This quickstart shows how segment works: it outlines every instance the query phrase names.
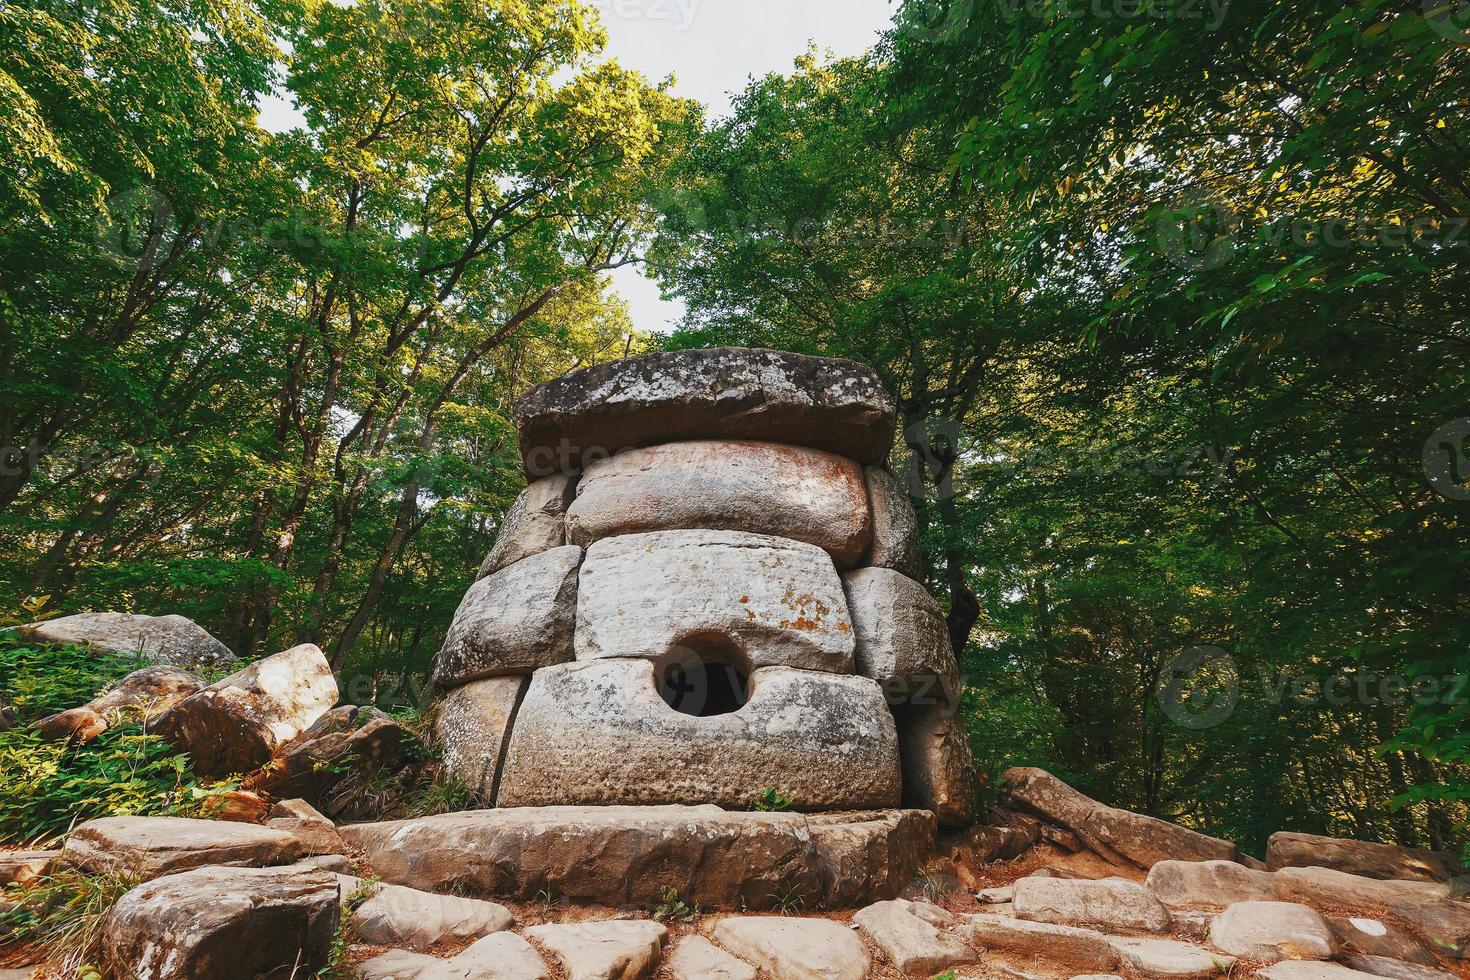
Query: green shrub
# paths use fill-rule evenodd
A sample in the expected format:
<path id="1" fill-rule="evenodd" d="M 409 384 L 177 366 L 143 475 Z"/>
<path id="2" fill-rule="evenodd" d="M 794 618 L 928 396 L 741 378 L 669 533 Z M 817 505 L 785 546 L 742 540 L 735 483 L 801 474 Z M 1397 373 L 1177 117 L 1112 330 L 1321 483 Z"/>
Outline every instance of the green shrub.
<path id="1" fill-rule="evenodd" d="M 100 654 L 79 646 L 28 643 L 13 635 L 0 635 L 0 700 L 14 706 L 18 720 L 31 721 L 87 703 L 105 688 L 131 673 L 150 665 L 142 658 Z"/>

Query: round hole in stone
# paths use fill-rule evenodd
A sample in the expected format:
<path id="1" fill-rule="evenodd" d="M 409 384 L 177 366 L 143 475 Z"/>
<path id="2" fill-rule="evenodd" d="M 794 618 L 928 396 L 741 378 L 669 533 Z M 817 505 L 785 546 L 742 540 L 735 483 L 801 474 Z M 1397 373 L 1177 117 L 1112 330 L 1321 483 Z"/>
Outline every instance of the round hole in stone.
<path id="1" fill-rule="evenodd" d="M 749 668 L 747 660 L 739 646 L 721 633 L 690 635 L 679 641 L 660 661 L 656 672 L 660 695 L 669 706 L 680 713 L 697 717 L 710 717 L 734 713 L 744 706 L 749 696 Z"/>

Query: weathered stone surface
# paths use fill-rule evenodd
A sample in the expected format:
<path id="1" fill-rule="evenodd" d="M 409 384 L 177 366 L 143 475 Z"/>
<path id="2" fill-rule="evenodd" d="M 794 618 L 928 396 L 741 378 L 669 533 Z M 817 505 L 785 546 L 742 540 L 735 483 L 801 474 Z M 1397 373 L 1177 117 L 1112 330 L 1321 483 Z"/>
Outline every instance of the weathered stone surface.
<path id="1" fill-rule="evenodd" d="M 959 694 L 958 668 L 942 611 L 923 586 L 897 571 L 885 568 L 863 568 L 844 574 L 842 579 L 855 634 L 855 660 L 857 672 L 878 681 L 892 704 L 953 706 Z"/>
<path id="2" fill-rule="evenodd" d="M 826 550 L 839 568 L 853 568 L 868 550 L 872 532 L 862 468 L 853 460 L 827 452 L 776 443 L 725 440 L 672 443 L 633 450 L 590 464 L 580 479 L 576 498 L 567 512 L 567 540 L 582 547 L 615 535 L 682 529 L 730 530 L 796 539 Z"/>
<path id="3" fill-rule="evenodd" d="M 1270 873 L 1252 870 L 1235 862 L 1222 860 L 1197 862 L 1168 860 L 1158 862 L 1151 868 L 1147 878 L 1147 887 L 1165 904 L 1171 906 L 1221 910 L 1237 902 L 1274 900 L 1277 896 L 1276 881 Z"/>
<path id="4" fill-rule="evenodd" d="M 365 885 L 363 880 L 347 875 L 338 875 L 343 903 L 366 887 L 371 896 L 360 902 L 352 917 L 355 934 L 365 943 L 424 950 L 440 944 L 454 945 L 506 930 L 514 925 L 514 917 L 508 909 L 496 903 L 454 896 L 436 894 L 398 885 L 375 883 Z"/>
<path id="5" fill-rule="evenodd" d="M 616 920 L 612 921 L 534 926 L 525 930 L 527 936 L 538 942 L 549 951 L 569 980 L 639 980 L 652 974 L 659 962 L 663 942 L 667 935 L 668 929 L 659 923 L 645 920 Z"/>
<path id="6" fill-rule="evenodd" d="M 1347 958 L 1344 965 L 1360 972 L 1394 980 L 1460 980 L 1457 976 L 1449 972 L 1420 964 L 1379 956 L 1361 955 Z"/>
<path id="7" fill-rule="evenodd" d="M 666 959 L 666 964 L 671 980 L 756 980 L 757 974 L 755 968 L 721 949 L 702 936 L 690 935 L 683 939 Z"/>
<path id="8" fill-rule="evenodd" d="M 1361 956 L 1406 961 L 1427 965 L 1436 963 L 1437 959 L 1423 941 L 1409 929 L 1394 922 L 1365 917 L 1341 917 L 1326 915 L 1327 920 L 1340 942 L 1340 957 Z"/>
<path id="9" fill-rule="evenodd" d="M 528 674 L 537 669 L 572 660 L 577 605 L 578 569 L 582 561 L 582 549 L 572 546 L 556 548 L 522 560 L 476 582 L 463 597 L 436 661 L 435 680 L 441 687 L 453 687 L 475 680 L 496 676 Z"/>
<path id="10" fill-rule="evenodd" d="M 1125 964 L 1143 976 L 1157 980 L 1207 980 L 1229 975 L 1236 961 L 1235 957 L 1202 949 L 1187 943 L 1161 939 L 1118 937 L 1109 937 L 1109 943 L 1120 956 Z"/>
<path id="11" fill-rule="evenodd" d="M 305 848 L 308 856 L 327 855 L 341 855 L 346 849 L 346 844 L 337 832 L 335 824 L 304 800 L 293 799 L 279 802 L 273 806 L 265 823 L 268 828 L 285 832 L 297 838 Z"/>
<path id="12" fill-rule="evenodd" d="M 564 546 L 567 542 L 565 525 L 567 508 L 572 500 L 577 482 L 574 476 L 559 474 L 534 481 L 520 494 L 502 521 L 494 546 L 482 564 L 476 579 L 483 578 L 525 558 Z"/>
<path id="13" fill-rule="evenodd" d="M 1267 867 L 1273 871 L 1288 867 L 1323 867 L 1369 878 L 1447 882 L 1461 872 L 1459 859 L 1453 854 L 1406 848 L 1400 846 L 1296 833 L 1280 832 L 1272 835 L 1268 842 Z"/>
<path id="14" fill-rule="evenodd" d="M 578 660 L 618 657 L 662 658 L 680 645 L 701 653 L 699 637 L 710 636 L 734 650 L 750 667 L 785 666 L 850 674 L 853 669 L 854 636 L 843 588 L 829 555 L 813 545 L 781 538 L 730 531 L 695 530 L 656 532 L 605 539 L 590 547 L 581 574 L 577 603 L 576 654 Z"/>
<path id="15" fill-rule="evenodd" d="M 962 721 L 948 706 L 900 707 L 894 713 L 900 748 L 903 785 L 903 806 L 935 811 L 941 825 L 950 828 L 965 827 L 974 821 L 978 782 L 971 746 Z"/>
<path id="16" fill-rule="evenodd" d="M 1122 966 L 1123 958 L 1111 945 L 1107 937 L 1092 930 L 1018 919 L 992 914 L 971 915 L 968 924 L 956 930 L 969 944 L 983 951 L 994 951 L 1005 954 L 1014 961 L 1035 964 L 1057 964 L 1086 971 L 1114 971 Z"/>
<path id="17" fill-rule="evenodd" d="M 1173 859 L 1198 861 L 1238 859 L 1238 851 L 1234 844 L 1191 831 L 1169 822 L 1104 805 L 1087 797 L 1043 770 L 1032 768 L 1013 768 L 1002 774 L 1002 780 L 1014 805 L 1079 834 L 1090 849 L 1109 852 L 1148 870 L 1159 861 Z"/>
<path id="18" fill-rule="evenodd" d="M 1470 904 L 1449 899 L 1450 886 L 1431 882 L 1378 880 L 1318 867 L 1285 868 L 1275 874 L 1278 896 L 1285 900 L 1366 909 L 1381 908 L 1413 927 L 1438 945 L 1446 954 L 1460 958 L 1470 958 Z"/>
<path id="19" fill-rule="evenodd" d="M 1281 902 L 1240 902 L 1232 905 L 1214 919 L 1210 933 L 1211 943 L 1226 953 L 1268 963 L 1289 959 L 1328 960 L 1337 953 L 1338 942 L 1330 926 L 1315 910 L 1303 905 Z"/>
<path id="20" fill-rule="evenodd" d="M 658 693 L 656 664 L 645 660 L 602 660 L 563 665 L 539 671 L 533 678 L 516 718 L 497 798 L 499 806 L 711 803 L 732 808 L 746 807 L 768 786 L 791 797 L 797 810 L 853 810 L 897 806 L 900 796 L 897 737 L 877 684 L 865 678 L 773 667 L 756 671 L 749 679 L 749 701 L 735 713 L 700 718 L 673 710 Z"/>
<path id="21" fill-rule="evenodd" d="M 1361 972 L 1348 967 L 1322 962 L 1287 960 L 1270 965 L 1254 974 L 1260 980 L 1370 980 L 1375 975 Z"/>
<path id="22" fill-rule="evenodd" d="M 865 477 L 873 524 L 873 543 L 864 563 L 869 566 L 893 569 L 916 581 L 922 580 L 923 573 L 917 516 L 905 487 L 883 467 L 865 466 Z"/>
<path id="23" fill-rule="evenodd" d="M 306 849 L 295 836 L 279 830 L 246 824 L 167 817 L 109 817 L 89 821 L 75 828 L 68 836 L 62 849 L 61 862 L 89 873 L 126 872 L 147 880 L 208 865 L 237 866 L 288 865 L 302 857 Z"/>
<path id="24" fill-rule="evenodd" d="M 160 878 L 133 889 L 120 899 L 108 918 L 103 943 L 109 961 L 121 976 L 147 977 L 153 980 L 251 980 L 310 975 L 325 964 L 339 918 L 337 881 L 329 873 L 284 869 L 208 867 Z"/>
<path id="25" fill-rule="evenodd" d="M 493 805 L 501 761 L 508 743 L 511 723 L 519 698 L 528 681 L 526 677 L 500 677 L 471 682 L 448 693 L 437 708 L 434 721 L 435 738 L 442 752 L 444 769 L 451 776 L 471 788 L 482 802 Z"/>
<path id="26" fill-rule="evenodd" d="M 362 853 L 365 864 L 384 880 L 438 892 L 529 899 L 544 891 L 570 899 L 616 906 L 658 904 L 663 888 L 673 888 L 684 900 L 710 909 L 774 908 L 783 896 L 801 896 L 807 909 L 852 907 L 896 896 L 933 845 L 933 816 L 914 811 L 867 814 L 819 814 L 727 812 L 713 806 L 677 807 L 593 806 L 482 810 L 398 822 L 344 826 L 339 832 Z"/>
<path id="27" fill-rule="evenodd" d="M 211 776 L 244 773 L 263 765 L 279 749 L 313 724 L 337 702 L 338 690 L 331 668 L 321 650 L 313 644 L 304 644 L 262 660 L 181 701 L 159 719 L 154 730 L 189 753 L 196 773 Z"/>
<path id="28" fill-rule="evenodd" d="M 979 957 L 974 950 L 955 937 L 942 933 L 938 927 L 914 912 L 914 904 L 900 899 L 871 905 L 859 911 L 852 921 L 879 949 L 886 960 L 903 974 L 931 977 L 958 965 L 975 962 Z"/>
<path id="29" fill-rule="evenodd" d="M 37 641 L 84 645 L 100 652 L 138 656 L 146 662 L 191 668 L 228 666 L 236 660 L 235 655 L 222 643 L 189 619 L 178 615 L 152 616 L 109 612 L 105 613 L 83 613 L 20 627 L 23 634 Z"/>
<path id="30" fill-rule="evenodd" d="M 181 700 L 203 689 L 206 685 L 202 679 L 193 674 L 175 667 L 155 666 L 127 675 L 107 692 L 83 706 L 47 717 L 36 723 L 45 739 L 73 738 L 84 742 L 94 739 L 122 717 L 127 716 L 145 722 L 151 722 Z"/>
<path id="31" fill-rule="evenodd" d="M 741 439 L 775 441 L 830 451 L 866 463 L 881 463 L 890 450 L 895 426 L 894 405 L 873 370 L 854 362 L 764 350 L 725 348 L 644 355 L 575 372 L 531 389 L 516 405 L 514 413 L 525 470 L 532 478 L 579 471 L 586 461 L 605 458 L 629 447 L 692 439 Z"/>
<path id="32" fill-rule="evenodd" d="M 371 771 L 396 772 L 402 765 L 414 738 L 399 722 L 374 707 L 345 705 L 330 710 L 279 750 L 269 764 L 247 779 L 245 787 L 277 797 L 301 796 L 313 801 L 334 818 L 355 818 L 372 811 L 373 804 L 352 798 L 337 799 L 331 790 L 351 772 Z"/>
<path id="33" fill-rule="evenodd" d="M 0 851 L 0 893 L 11 884 L 24 885 L 45 874 L 51 866 L 61 855 L 60 850 L 29 850 L 27 851 Z"/>
<path id="34" fill-rule="evenodd" d="M 523 937 L 502 931 L 479 940 L 454 957 L 443 959 L 402 950 L 391 950 L 357 964 L 355 974 L 363 980 L 550 980 L 550 974 L 540 955 Z"/>
<path id="35" fill-rule="evenodd" d="M 1169 931 L 1171 921 L 1168 912 L 1154 895 L 1140 884 L 1120 878 L 1093 880 L 1073 880 L 1049 877 L 1029 877 L 1018 880 L 1014 886 L 1013 908 L 1016 916 L 1021 919 L 1113 931 L 1140 931 L 1161 933 Z"/>
<path id="36" fill-rule="evenodd" d="M 783 980 L 865 980 L 870 969 L 869 957 L 860 940 L 844 925 L 824 919 L 739 916 L 720 919 L 714 926 L 713 939 L 740 958 Z"/>

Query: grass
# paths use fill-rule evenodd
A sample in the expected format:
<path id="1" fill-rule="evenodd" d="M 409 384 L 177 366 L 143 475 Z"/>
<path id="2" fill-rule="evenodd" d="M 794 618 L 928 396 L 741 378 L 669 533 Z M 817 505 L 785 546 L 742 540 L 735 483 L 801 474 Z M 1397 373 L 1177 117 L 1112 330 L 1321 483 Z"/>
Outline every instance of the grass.
<path id="1" fill-rule="evenodd" d="M 751 805 L 755 810 L 765 812 L 784 812 L 790 810 L 794 802 L 792 798 L 781 793 L 773 787 L 765 787 L 757 796 Z"/>
<path id="2" fill-rule="evenodd" d="M 12 894 L 17 906 L 3 916 L 3 921 L 13 929 L 13 942 L 36 945 L 63 976 L 79 976 L 94 972 L 108 915 L 121 897 L 141 882 L 137 877 L 121 873 L 89 875 L 67 870 L 45 877 Z"/>

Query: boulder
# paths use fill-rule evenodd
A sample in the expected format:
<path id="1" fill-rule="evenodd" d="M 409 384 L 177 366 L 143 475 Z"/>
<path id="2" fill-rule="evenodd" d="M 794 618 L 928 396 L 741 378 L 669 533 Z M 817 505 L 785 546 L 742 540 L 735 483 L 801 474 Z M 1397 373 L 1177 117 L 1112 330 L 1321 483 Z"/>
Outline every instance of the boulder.
<path id="1" fill-rule="evenodd" d="M 582 561 L 582 549 L 567 545 L 523 559 L 476 582 L 466 593 L 457 611 L 436 660 L 435 682 L 449 689 L 472 681 L 497 676 L 525 674 L 573 659 L 573 632 L 576 624 L 578 569 Z"/>
<path id="2" fill-rule="evenodd" d="M 668 933 L 667 928 L 659 923 L 645 920 L 616 920 L 610 921 L 535 926 L 525 930 L 525 934 L 548 951 L 569 980 L 640 980 L 651 975 L 658 965 L 663 943 Z"/>
<path id="3" fill-rule="evenodd" d="M 1454 974 L 1428 966 L 1380 956 L 1360 955 L 1348 957 L 1345 961 L 1345 965 L 1354 970 L 1364 973 L 1393 980 L 1461 980 Z"/>
<path id="4" fill-rule="evenodd" d="M 280 801 L 272 807 L 265 824 L 268 828 L 289 833 L 301 842 L 308 856 L 344 854 L 347 846 L 337 832 L 335 824 L 302 799 Z"/>
<path id="5" fill-rule="evenodd" d="M 1167 906 L 1222 910 L 1237 902 L 1274 900 L 1277 896 L 1276 880 L 1270 873 L 1252 870 L 1232 861 L 1221 860 L 1197 862 L 1168 860 L 1158 862 L 1151 868 L 1146 881 L 1147 887 Z"/>
<path id="6" fill-rule="evenodd" d="M 956 707 L 959 693 L 959 673 L 942 610 L 923 587 L 901 573 L 887 568 L 865 568 L 846 573 L 842 579 L 855 634 L 855 661 L 857 672 L 880 683 L 891 705 L 911 705 L 919 707 Z"/>
<path id="7" fill-rule="evenodd" d="M 708 654 L 735 660 L 747 668 L 784 666 L 849 674 L 853 671 L 853 629 L 840 579 L 830 557 L 818 547 L 788 539 L 730 531 L 690 530 L 637 534 L 605 539 L 590 547 L 581 574 L 577 604 L 576 655 L 579 660 L 638 657 L 658 659 L 683 646 L 699 657 Z"/>
<path id="8" fill-rule="evenodd" d="M 1393 845 L 1294 833 L 1278 832 L 1268 840 L 1267 867 L 1273 871 L 1289 867 L 1323 867 L 1369 878 L 1447 882 L 1462 872 L 1459 858 L 1454 854 L 1412 849 Z"/>
<path id="9" fill-rule="evenodd" d="M 918 520 L 907 490 L 884 467 L 868 466 L 864 471 L 873 524 L 873 542 L 865 564 L 874 567 L 892 569 L 916 581 L 922 581 L 923 571 L 919 535 Z"/>
<path id="10" fill-rule="evenodd" d="M 941 931 L 937 926 L 915 912 L 913 903 L 901 900 L 874 903 L 859 911 L 852 921 L 879 949 L 883 957 L 901 973 L 914 976 L 931 977 L 959 965 L 975 962 L 979 958 L 974 950 L 958 939 Z"/>
<path id="11" fill-rule="evenodd" d="M 60 862 L 91 874 L 122 872 L 146 880 L 210 865 L 254 867 L 291 864 L 304 856 L 306 847 L 292 834 L 266 827 L 237 823 L 168 817 L 108 817 L 89 821 L 75 828 L 65 840 Z"/>
<path id="12" fill-rule="evenodd" d="M 511 911 L 496 903 L 448 895 L 440 895 L 398 885 L 372 883 L 347 875 L 339 875 L 341 901 L 345 904 L 353 897 L 362 898 L 352 914 L 353 929 L 359 939 L 367 944 L 425 950 L 438 945 L 457 945 L 511 928 L 515 921 Z M 360 897 L 364 889 L 369 895 Z"/>
<path id="13" fill-rule="evenodd" d="M 1339 940 L 1341 957 L 1362 956 L 1412 962 L 1427 965 L 1436 963 L 1437 959 L 1423 941 L 1412 931 L 1396 922 L 1387 922 L 1367 917 L 1342 917 L 1326 915 L 1327 920 Z"/>
<path id="14" fill-rule="evenodd" d="M 46 874 L 61 855 L 60 850 L 30 850 L 26 851 L 0 851 L 0 895 L 10 885 L 22 886 Z"/>
<path id="15" fill-rule="evenodd" d="M 154 730 L 190 754 L 194 770 L 201 775 L 216 776 L 249 772 L 269 761 L 273 754 L 310 726 L 335 705 L 339 693 L 331 668 L 321 650 L 313 644 L 304 644 L 255 663 L 217 683 L 182 700 L 158 719 Z"/>
<path id="16" fill-rule="evenodd" d="M 1210 980 L 1224 976 L 1230 976 L 1236 963 L 1235 957 L 1209 951 L 1187 943 L 1162 939 L 1121 937 L 1110 937 L 1108 941 L 1122 959 L 1125 966 L 1152 980 Z"/>
<path id="17" fill-rule="evenodd" d="M 251 980 L 312 975 L 327 962 L 339 919 L 338 884 L 330 873 L 285 869 L 208 867 L 160 878 L 131 890 L 119 900 L 106 921 L 103 943 L 108 961 L 121 976 L 149 977 L 153 980 Z"/>
<path id="18" fill-rule="evenodd" d="M 155 666 L 129 674 L 107 692 L 83 706 L 50 716 L 36 723 L 43 738 L 50 740 L 72 738 L 84 742 L 94 739 L 121 718 L 131 717 L 147 725 L 183 699 L 203 689 L 206 685 L 202 679 L 193 674 L 175 667 Z"/>
<path id="19" fill-rule="evenodd" d="M 332 709 L 280 749 L 267 766 L 251 776 L 246 785 L 276 797 L 304 797 L 314 801 L 335 818 L 354 818 L 373 812 L 380 802 L 369 802 L 365 807 L 350 797 L 340 800 L 334 789 L 356 771 L 396 772 L 401 768 L 415 739 L 399 722 L 375 708 L 346 705 Z"/>
<path id="20" fill-rule="evenodd" d="M 1121 968 L 1123 959 L 1110 943 L 1108 937 L 1091 930 L 1012 918 L 994 914 L 971 915 L 967 924 L 958 927 L 957 933 L 971 945 L 984 952 L 998 952 L 1008 959 L 1029 965 L 1058 965 L 1084 971 L 1114 971 Z"/>
<path id="21" fill-rule="evenodd" d="M 1104 857 L 1118 856 L 1146 870 L 1160 861 L 1172 859 L 1195 861 L 1223 860 L 1236 861 L 1240 855 L 1234 844 L 1195 832 L 1163 820 L 1107 806 L 1089 798 L 1043 770 L 1032 768 L 1013 768 L 1003 773 L 1002 780 L 1013 805 L 1078 834 L 1089 848 L 1100 851 Z"/>
<path id="22" fill-rule="evenodd" d="M 1049 877 L 1026 877 L 1014 884 L 1013 910 L 1019 919 L 1113 931 L 1126 931 L 1164 933 L 1170 931 L 1171 919 L 1161 902 L 1143 886 L 1119 877 L 1096 880 L 1073 880 Z"/>
<path id="23" fill-rule="evenodd" d="M 899 740 L 903 786 L 903 806 L 935 811 L 941 826 L 948 828 L 962 828 L 974 822 L 979 781 L 967 732 L 952 708 L 936 706 L 900 708 L 894 712 L 896 729 Z"/>
<path id="24" fill-rule="evenodd" d="M 1211 923 L 1210 938 L 1213 945 L 1226 953 L 1267 963 L 1288 959 L 1305 960 L 1329 960 L 1337 953 L 1338 941 L 1330 926 L 1318 912 L 1306 906 L 1292 903 L 1251 901 L 1232 904 Z"/>
<path id="25" fill-rule="evenodd" d="M 550 980 L 550 974 L 540 954 L 522 937 L 505 931 L 484 937 L 453 957 L 444 959 L 403 950 L 390 950 L 356 964 L 354 975 L 362 980 Z"/>
<path id="26" fill-rule="evenodd" d="M 191 669 L 227 667 L 238 659 L 225 645 L 189 619 L 178 615 L 152 616 L 108 612 L 79 614 L 21 626 L 21 633 L 34 641 L 87 646 L 99 652 L 138 657 L 145 662 Z"/>
<path id="27" fill-rule="evenodd" d="M 775 667 L 758 670 L 749 678 L 749 701 L 736 712 L 701 718 L 675 710 L 660 697 L 656 664 L 645 660 L 611 659 L 549 667 L 534 675 L 515 721 L 496 801 L 503 807 L 574 805 L 711 803 L 731 808 L 749 807 L 768 786 L 790 797 L 796 810 L 856 810 L 897 806 L 900 796 L 897 736 L 878 687 L 870 679 Z"/>
<path id="28" fill-rule="evenodd" d="M 514 414 L 525 471 L 534 478 L 579 471 L 587 463 L 636 446 L 695 439 L 733 439 L 775 441 L 825 450 L 869 463 L 881 463 L 890 451 L 896 420 L 892 401 L 873 370 L 851 361 L 764 350 L 727 348 L 650 354 L 584 369 L 532 388 L 516 403 Z"/>
<path id="29" fill-rule="evenodd" d="M 690 935 L 681 941 L 667 958 L 666 965 L 671 980 L 756 980 L 757 972 L 754 967 L 724 951 L 702 936 Z"/>
<path id="30" fill-rule="evenodd" d="M 1278 896 L 1285 900 L 1366 910 L 1381 909 L 1412 927 L 1434 943 L 1447 955 L 1470 959 L 1470 904 L 1450 899 L 1450 886 L 1430 882 L 1377 880 L 1319 867 L 1285 868 L 1275 874 Z"/>
<path id="31" fill-rule="evenodd" d="M 713 938 L 721 946 L 770 975 L 785 980 L 866 980 L 871 966 L 867 951 L 854 933 L 844 925 L 826 919 L 740 916 L 720 919 L 714 926 Z"/>
<path id="32" fill-rule="evenodd" d="M 526 677 L 500 677 L 471 682 L 448 693 L 440 703 L 434 715 L 435 740 L 442 752 L 443 768 L 450 776 L 471 788 L 479 800 L 488 805 L 494 804 L 500 767 L 508 741 L 516 706 L 528 682 Z"/>
<path id="33" fill-rule="evenodd" d="M 860 561 L 872 541 L 868 501 L 861 467 L 853 460 L 823 451 L 773 443 L 738 441 L 692 441 L 636 449 L 587 465 L 566 518 L 568 542 L 586 547 L 607 537 L 646 532 L 689 529 L 727 530 L 793 538 L 826 550 L 839 568 L 851 568 Z"/>
<path id="34" fill-rule="evenodd" d="M 1374 975 L 1343 966 L 1322 962 L 1288 960 L 1272 964 L 1254 974 L 1258 980 L 1370 980 Z"/>
<path id="35" fill-rule="evenodd" d="M 768 909 L 798 897 L 807 908 L 849 908 L 896 896 L 933 846 L 933 815 L 914 811 L 803 816 L 795 813 L 728 812 L 712 806 L 662 807 L 593 806 L 470 811 L 406 821 L 342 826 L 338 832 L 362 854 L 362 862 L 385 881 L 441 892 L 531 900 L 545 891 L 575 901 L 617 906 L 659 904 L 664 888 L 674 889 L 684 901 L 715 909 Z"/>
<path id="36" fill-rule="evenodd" d="M 523 490 L 502 520 L 495 544 L 480 567 L 477 579 L 482 579 L 525 558 L 564 546 L 566 542 L 566 511 L 574 495 L 576 479 L 563 473 L 532 482 Z"/>

